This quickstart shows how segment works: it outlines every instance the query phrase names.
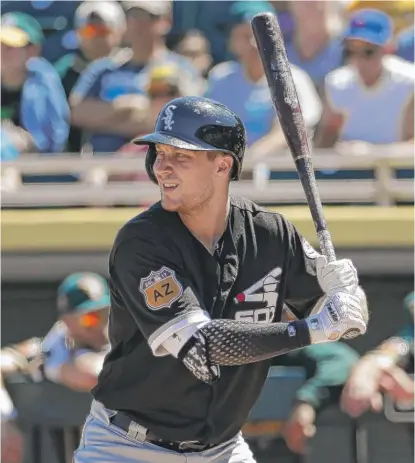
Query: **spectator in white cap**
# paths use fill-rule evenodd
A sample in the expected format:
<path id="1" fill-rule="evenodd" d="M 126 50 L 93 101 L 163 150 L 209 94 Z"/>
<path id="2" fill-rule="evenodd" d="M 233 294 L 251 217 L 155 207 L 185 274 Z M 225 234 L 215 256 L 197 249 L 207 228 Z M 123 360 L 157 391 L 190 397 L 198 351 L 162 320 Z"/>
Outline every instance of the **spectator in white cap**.
<path id="1" fill-rule="evenodd" d="M 171 1 L 129 1 L 122 2 L 127 14 L 127 27 L 125 39 L 131 47 L 131 53 L 129 57 L 99 60 L 91 64 L 80 77 L 70 97 L 73 123 L 91 134 L 89 142 L 94 153 L 115 152 L 139 133 L 153 129 L 146 125 L 145 99 L 149 68 L 156 64 L 176 63 L 193 84 L 188 90 L 190 94 L 196 94 L 202 91 L 203 81 L 188 59 L 168 50 L 165 44 L 165 37 L 171 27 Z"/>
<path id="2" fill-rule="evenodd" d="M 76 9 L 74 20 L 74 27 L 78 40 L 78 50 L 74 53 L 67 54 L 55 63 L 55 68 L 61 76 L 63 87 L 68 98 L 80 75 L 92 61 L 120 53 L 120 44 L 126 28 L 125 12 L 119 3 L 115 1 L 85 1 Z M 67 151 L 72 152 L 80 152 L 82 145 L 83 132 L 77 127 L 71 126 L 68 142 Z"/>

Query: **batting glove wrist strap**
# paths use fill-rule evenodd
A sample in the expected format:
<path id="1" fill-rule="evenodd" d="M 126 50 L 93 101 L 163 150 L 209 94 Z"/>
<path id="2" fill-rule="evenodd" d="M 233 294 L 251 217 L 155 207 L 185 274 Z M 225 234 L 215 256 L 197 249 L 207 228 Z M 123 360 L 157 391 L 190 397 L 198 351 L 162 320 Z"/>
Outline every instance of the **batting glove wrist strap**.
<path id="1" fill-rule="evenodd" d="M 312 344 L 334 341 L 341 339 L 339 338 L 351 339 L 365 333 L 367 328 L 367 319 L 368 321 L 366 301 L 363 293 L 363 301 L 361 294 L 353 295 L 342 292 L 339 292 L 329 297 L 320 313 L 316 314 L 306 319 L 310 334 Z"/>

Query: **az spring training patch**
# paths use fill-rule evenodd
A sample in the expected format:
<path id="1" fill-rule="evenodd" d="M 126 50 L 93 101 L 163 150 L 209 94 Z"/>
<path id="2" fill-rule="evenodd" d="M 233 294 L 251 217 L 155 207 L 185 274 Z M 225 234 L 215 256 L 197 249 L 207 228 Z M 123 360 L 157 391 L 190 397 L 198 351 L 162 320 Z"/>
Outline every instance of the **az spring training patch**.
<path id="1" fill-rule="evenodd" d="M 183 289 L 176 277 L 174 271 L 166 267 L 163 267 L 157 271 L 151 271 L 149 275 L 140 281 L 140 290 L 144 296 L 148 307 L 153 310 L 159 310 L 163 308 L 169 308 L 173 302 L 179 299 L 183 293 Z"/>

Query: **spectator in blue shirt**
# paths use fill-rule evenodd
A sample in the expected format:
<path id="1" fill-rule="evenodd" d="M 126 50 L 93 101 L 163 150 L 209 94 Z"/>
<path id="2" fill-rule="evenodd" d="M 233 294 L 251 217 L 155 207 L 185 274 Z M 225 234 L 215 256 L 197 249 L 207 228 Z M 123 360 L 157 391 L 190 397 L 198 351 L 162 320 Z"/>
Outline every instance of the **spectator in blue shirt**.
<path id="1" fill-rule="evenodd" d="M 109 56 L 112 57 L 123 51 L 120 47 L 121 42 L 126 26 L 125 13 L 120 4 L 114 1 L 85 1 L 76 9 L 74 20 L 74 27 L 78 41 L 78 48 L 75 52 L 64 55 L 54 65 L 60 76 L 65 92 L 68 98 L 80 75 L 93 60 Z M 72 126 L 69 134 L 67 150 L 72 153 L 81 152 L 84 133 L 77 127 Z"/>
<path id="2" fill-rule="evenodd" d="M 70 101 L 72 112 L 72 123 L 90 133 L 89 142 L 94 153 L 103 153 L 114 152 L 138 134 L 153 129 L 147 126 L 145 92 L 149 71 L 153 65 L 174 62 L 181 68 L 183 76 L 188 79 L 188 94 L 196 94 L 201 92 L 201 80 L 198 74 L 187 59 L 169 51 L 165 44 L 165 36 L 169 30 L 171 22 L 171 3 L 166 1 L 137 1 L 122 2 L 127 12 L 127 24 L 126 39 L 131 46 L 131 53 L 119 55 L 95 61 L 82 73 L 70 96 Z"/>
<path id="3" fill-rule="evenodd" d="M 41 27 L 37 21 L 29 15 L 17 12 L 5 14 L 2 18 L 0 37 L 1 41 L 1 125 L 2 145 L 1 158 L 10 160 L 17 157 L 22 153 L 38 152 L 43 153 L 56 153 L 62 151 L 67 140 L 69 129 L 69 110 L 64 91 L 59 77 L 52 65 L 40 56 L 42 42 L 44 38 Z"/>
<path id="4" fill-rule="evenodd" d="M 224 104 L 240 116 L 246 128 L 249 153 L 252 159 L 258 159 L 274 153 L 278 150 L 286 148 L 286 141 L 276 116 L 260 57 L 255 42 L 250 22 L 254 15 L 261 12 L 274 12 L 273 7 L 267 2 L 251 2 L 239 1 L 232 4 L 230 8 L 233 15 L 233 26 L 230 32 L 229 47 L 237 60 L 222 63 L 214 67 L 209 74 L 207 96 Z M 303 114 L 307 128 L 312 130 L 319 120 L 321 115 L 321 102 L 310 78 L 305 72 L 296 66 L 291 67 L 292 72 Z"/>
<path id="5" fill-rule="evenodd" d="M 338 2 L 318 1 L 292 1 L 288 3 L 288 8 L 294 23 L 294 30 L 290 39 L 286 41 L 286 49 L 288 58 L 290 62 L 304 70 L 311 78 L 320 91 L 326 75 L 343 64 L 343 52 L 340 34 L 342 27 L 338 13 L 334 8 L 339 8 Z"/>

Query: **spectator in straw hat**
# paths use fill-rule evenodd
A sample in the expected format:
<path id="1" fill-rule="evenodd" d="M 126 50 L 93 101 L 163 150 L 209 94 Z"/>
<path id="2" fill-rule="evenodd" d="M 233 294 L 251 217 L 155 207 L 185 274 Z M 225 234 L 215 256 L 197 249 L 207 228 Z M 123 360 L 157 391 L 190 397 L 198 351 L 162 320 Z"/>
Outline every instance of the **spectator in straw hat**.
<path id="1" fill-rule="evenodd" d="M 22 13 L 15 12 L 2 15 L 0 36 L 1 44 L 1 124 L 2 139 L 6 141 L 7 155 L 9 159 L 17 156 L 22 153 L 40 152 L 45 153 L 53 153 L 60 152 L 65 146 L 69 129 L 68 125 L 69 113 L 65 95 L 59 77 L 51 64 L 40 56 L 44 35 L 40 25 L 32 16 Z M 2 159 L 4 154 L 2 145 Z"/>

